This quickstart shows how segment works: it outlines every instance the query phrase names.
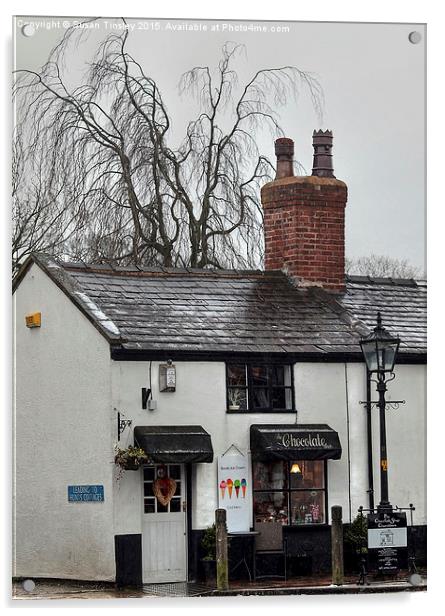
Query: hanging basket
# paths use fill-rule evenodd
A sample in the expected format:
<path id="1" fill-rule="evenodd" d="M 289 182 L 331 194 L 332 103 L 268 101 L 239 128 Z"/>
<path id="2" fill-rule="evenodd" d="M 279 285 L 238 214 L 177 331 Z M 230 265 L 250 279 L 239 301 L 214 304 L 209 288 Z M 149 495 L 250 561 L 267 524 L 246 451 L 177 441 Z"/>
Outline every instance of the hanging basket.
<path id="1" fill-rule="evenodd" d="M 141 465 L 137 462 L 133 460 L 129 460 L 121 467 L 125 470 L 130 471 L 138 471 Z"/>
<path id="2" fill-rule="evenodd" d="M 130 470 L 137 471 L 141 466 L 149 461 L 148 457 L 142 449 L 132 446 L 131 446 L 124 450 L 117 449 L 114 461 L 116 465 L 120 466 L 124 470 Z"/>

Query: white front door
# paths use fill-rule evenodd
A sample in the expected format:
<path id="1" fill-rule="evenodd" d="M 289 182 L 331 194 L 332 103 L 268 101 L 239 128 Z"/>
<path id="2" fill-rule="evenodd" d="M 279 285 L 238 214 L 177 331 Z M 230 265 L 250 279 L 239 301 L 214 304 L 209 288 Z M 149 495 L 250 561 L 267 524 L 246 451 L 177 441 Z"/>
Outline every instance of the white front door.
<path id="1" fill-rule="evenodd" d="M 187 563 L 186 550 L 187 542 L 185 490 L 185 478 L 184 465 L 176 464 L 158 464 L 143 467 L 143 513 L 142 538 L 143 583 L 178 582 L 187 580 Z M 162 500 L 170 490 L 173 494 L 168 504 L 163 504 Z"/>

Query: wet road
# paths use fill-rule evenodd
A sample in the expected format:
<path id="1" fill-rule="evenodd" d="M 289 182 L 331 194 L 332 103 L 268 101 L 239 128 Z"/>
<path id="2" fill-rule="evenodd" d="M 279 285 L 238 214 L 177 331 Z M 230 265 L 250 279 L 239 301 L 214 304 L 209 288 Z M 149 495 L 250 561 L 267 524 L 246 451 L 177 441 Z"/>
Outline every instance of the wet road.
<path id="1" fill-rule="evenodd" d="M 205 596 L 211 594 L 213 589 L 204 585 L 183 583 L 171 584 L 158 584 L 146 585 L 140 589 L 129 588 L 117 589 L 113 584 L 84 582 L 65 580 L 32 580 L 32 582 L 14 581 L 12 591 L 13 599 L 24 600 L 73 599 L 102 599 L 172 597 L 190 597 Z"/>
<path id="2" fill-rule="evenodd" d="M 39 580 L 13 581 L 13 599 L 18 600 L 87 599 L 126 599 L 167 597 L 171 598 L 194 597 L 207 597 L 216 594 L 231 595 L 246 594 L 266 595 L 273 594 L 305 594 L 391 592 L 426 590 L 426 575 L 418 576 L 420 581 L 415 585 L 408 583 L 406 576 L 400 579 L 394 578 L 384 581 L 369 580 L 369 584 L 362 586 L 357 585 L 357 576 L 346 576 L 344 585 L 339 587 L 333 587 L 330 578 L 308 579 L 298 579 L 266 584 L 259 582 L 246 583 L 240 582 L 230 583 L 230 591 L 218 593 L 211 587 L 195 583 L 180 583 L 146 584 L 142 589 L 127 588 L 118 590 L 112 583 L 94 582 L 84 582 L 65 580 Z"/>

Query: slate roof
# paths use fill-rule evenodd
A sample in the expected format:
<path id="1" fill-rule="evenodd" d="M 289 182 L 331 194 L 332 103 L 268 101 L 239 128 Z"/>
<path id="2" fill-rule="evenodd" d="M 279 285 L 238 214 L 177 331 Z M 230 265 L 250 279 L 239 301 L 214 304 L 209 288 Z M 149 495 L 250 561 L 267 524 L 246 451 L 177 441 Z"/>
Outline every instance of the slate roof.
<path id="1" fill-rule="evenodd" d="M 364 277 L 348 277 L 346 293 L 333 296 L 319 288 L 296 286 L 283 272 L 168 269 L 116 268 L 106 265 L 86 265 L 82 263 L 61 263 L 43 255 L 34 255 L 30 258 L 42 268 L 98 328 L 114 348 L 127 352 L 204 352 L 208 354 L 235 353 L 302 354 L 308 356 L 329 356 L 333 354 L 361 354 L 358 341 L 374 327 L 377 309 L 381 309 L 384 325 L 402 337 L 401 354 L 421 354 L 426 352 L 426 285 L 413 281 L 374 280 Z M 18 274 L 17 285 L 26 271 Z"/>
<path id="2" fill-rule="evenodd" d="M 400 352 L 426 353 L 427 349 L 427 284 L 425 280 L 397 279 L 385 278 L 381 279 L 362 276 L 347 276 L 347 293 L 343 295 L 340 301 L 343 306 L 371 330 L 375 326 L 376 312 L 381 311 L 384 327 L 401 338 Z"/>

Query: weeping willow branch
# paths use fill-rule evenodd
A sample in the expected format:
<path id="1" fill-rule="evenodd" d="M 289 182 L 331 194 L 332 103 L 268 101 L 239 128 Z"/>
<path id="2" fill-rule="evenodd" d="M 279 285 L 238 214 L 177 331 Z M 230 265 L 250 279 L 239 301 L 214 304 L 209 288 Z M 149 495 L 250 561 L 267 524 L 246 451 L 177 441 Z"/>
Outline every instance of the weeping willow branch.
<path id="1" fill-rule="evenodd" d="M 128 31 L 119 36 L 113 34 L 103 40 L 88 64 L 81 85 L 70 86 L 64 63 L 77 38 L 86 34 L 68 31 L 39 72 L 21 71 L 16 75 L 17 126 L 14 153 L 14 263 L 19 264 L 31 250 L 46 250 L 58 255 L 93 262 L 109 261 L 124 264 L 205 267 L 259 267 L 263 257 L 262 211 L 259 201 L 259 187 L 273 177 L 274 166 L 258 149 L 257 136 L 267 128 L 274 137 L 282 135 L 277 108 L 297 101 L 299 93 L 307 90 L 318 115 L 323 109 L 323 93 L 315 77 L 291 66 L 259 70 L 241 87 L 235 67 L 244 47 L 231 43 L 224 44 L 218 67 L 198 66 L 183 74 L 179 82 L 179 95 L 192 97 L 198 109 L 196 117 L 188 122 L 178 146 L 173 147 L 172 131 L 175 118 L 171 116 L 157 83 L 128 51 Z"/>

